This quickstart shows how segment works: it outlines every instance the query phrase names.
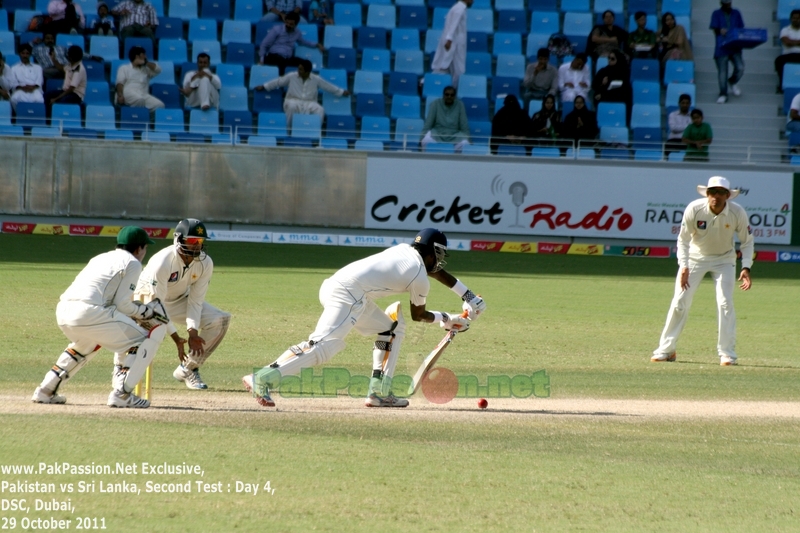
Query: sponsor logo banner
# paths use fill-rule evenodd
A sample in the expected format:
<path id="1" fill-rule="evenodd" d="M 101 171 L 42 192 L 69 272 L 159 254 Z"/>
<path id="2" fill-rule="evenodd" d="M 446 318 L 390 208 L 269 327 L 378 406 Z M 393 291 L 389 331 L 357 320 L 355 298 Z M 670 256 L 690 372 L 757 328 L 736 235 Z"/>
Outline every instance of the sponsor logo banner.
<path id="1" fill-rule="evenodd" d="M 69 225 L 69 234 L 77 236 L 99 236 L 104 226 L 96 225 Z"/>
<path id="2" fill-rule="evenodd" d="M 565 254 L 569 251 L 570 244 L 564 243 L 551 243 L 541 242 L 537 245 L 538 253 L 543 254 Z"/>
<path id="3" fill-rule="evenodd" d="M 502 241 L 471 241 L 470 250 L 475 251 L 480 251 L 499 252 L 504 244 Z"/>
<path id="4" fill-rule="evenodd" d="M 524 253 L 537 253 L 537 243 L 523 242 L 505 242 L 502 246 L 500 252 Z"/>
<path id="5" fill-rule="evenodd" d="M 8 222 L 3 222 L 2 227 L 2 231 L 5 233 L 17 233 L 30 234 L 34 232 L 35 224 L 24 223 Z"/>
<path id="6" fill-rule="evenodd" d="M 40 224 L 36 224 L 32 234 L 53 235 L 63 235 L 68 234 L 68 227 L 62 225 Z"/>
<path id="7" fill-rule="evenodd" d="M 569 254 L 582 255 L 603 255 L 604 250 L 602 245 L 594 244 L 572 244 L 569 249 L 567 253 Z"/>
<path id="8" fill-rule="evenodd" d="M 273 242 L 281 244 L 304 244 L 327 245 L 338 245 L 338 235 L 310 233 L 273 233 Z"/>
<path id="9" fill-rule="evenodd" d="M 656 246 L 652 247 L 640 246 L 605 246 L 605 255 L 616 256 L 649 257 L 659 257 L 666 258 L 672 256 L 670 247 L 660 247 Z"/>
<path id="10" fill-rule="evenodd" d="M 777 254 L 778 262 L 785 262 L 800 263 L 800 252 L 781 252 Z"/>
<path id="11" fill-rule="evenodd" d="M 208 235 L 210 241 L 224 241 L 247 242 L 269 243 L 272 242 L 272 233 L 268 232 L 248 231 L 211 230 L 210 230 Z"/>

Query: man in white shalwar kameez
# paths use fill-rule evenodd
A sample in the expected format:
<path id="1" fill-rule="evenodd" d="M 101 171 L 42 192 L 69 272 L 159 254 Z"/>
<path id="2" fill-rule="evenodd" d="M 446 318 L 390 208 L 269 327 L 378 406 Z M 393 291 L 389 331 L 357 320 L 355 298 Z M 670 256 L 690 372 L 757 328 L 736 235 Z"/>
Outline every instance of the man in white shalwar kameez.
<path id="1" fill-rule="evenodd" d="M 42 68 L 38 65 L 32 63 L 30 60 L 32 52 L 32 47 L 28 44 L 22 44 L 19 48 L 20 63 L 14 65 L 11 69 L 11 83 L 13 86 L 10 98 L 10 102 L 15 111 L 19 102 L 34 103 L 44 103 L 43 91 L 42 88 L 44 84 Z"/>
<path id="2" fill-rule="evenodd" d="M 459 77 L 466 71 L 467 39 L 467 21 L 466 10 L 473 5 L 473 0 L 459 0 L 449 11 L 445 20 L 445 25 L 438 43 L 432 62 L 431 68 L 434 73 L 450 74 L 452 78 L 452 85 L 457 88 Z"/>

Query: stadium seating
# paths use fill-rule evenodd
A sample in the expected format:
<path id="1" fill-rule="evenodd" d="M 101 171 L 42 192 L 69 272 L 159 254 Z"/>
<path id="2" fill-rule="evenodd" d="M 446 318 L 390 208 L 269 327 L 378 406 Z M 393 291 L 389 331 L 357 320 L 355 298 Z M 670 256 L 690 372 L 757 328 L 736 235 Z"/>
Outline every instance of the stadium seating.
<path id="1" fill-rule="evenodd" d="M 419 80 L 418 76 L 406 73 L 396 72 L 392 72 L 389 77 L 388 92 L 389 95 L 417 95 L 419 88 Z"/>
<path id="2" fill-rule="evenodd" d="M 197 109 L 195 109 L 190 112 L 189 132 L 204 135 L 210 135 L 219 133 L 219 110 L 211 109 L 205 111 Z"/>
<path id="3" fill-rule="evenodd" d="M 185 131 L 183 111 L 179 109 L 156 109 L 155 114 L 154 129 L 156 132 L 177 133 Z"/>
<path id="4" fill-rule="evenodd" d="M 231 43 L 251 43 L 252 41 L 251 35 L 252 27 L 248 21 L 224 20 L 222 28 L 222 33 L 220 41 L 222 45 L 227 45 Z M 202 4 L 205 5 L 207 1 Z"/>
<path id="5" fill-rule="evenodd" d="M 396 10 L 393 4 L 386 5 L 382 4 L 372 4 L 368 6 L 367 15 L 367 26 L 376 28 L 393 29 L 396 27 Z"/>
<path id="6" fill-rule="evenodd" d="M 424 72 L 424 59 L 423 52 L 418 49 L 400 49 L 395 53 L 394 72 L 407 73 L 422 75 Z"/>
<path id="7" fill-rule="evenodd" d="M 531 14 L 531 20 L 530 27 L 531 33 L 540 33 L 548 35 L 559 32 L 560 30 L 559 13 L 552 11 L 533 11 Z"/>
<path id="8" fill-rule="evenodd" d="M 337 2 L 334 4 L 333 19 L 339 25 L 348 26 L 352 28 L 359 28 L 362 24 L 362 11 L 361 4 L 357 3 L 349 3 Z"/>
<path id="9" fill-rule="evenodd" d="M 467 52 L 466 65 L 466 73 L 473 75 L 480 75 L 485 76 L 488 78 L 492 76 L 492 57 L 489 53 L 483 52 Z"/>
<path id="10" fill-rule="evenodd" d="M 359 50 L 372 49 L 386 49 L 387 33 L 386 29 L 381 28 L 363 27 L 357 28 L 357 46 Z"/>
<path id="11" fill-rule="evenodd" d="M 397 28 L 392 31 L 391 40 L 391 50 L 395 52 L 401 50 L 420 50 L 419 31 L 415 29 L 405 28 Z"/>
<path id="12" fill-rule="evenodd" d="M 359 138 L 363 140 L 369 140 L 385 142 L 390 141 L 390 122 L 387 117 L 365 116 L 362 120 Z"/>
<path id="13" fill-rule="evenodd" d="M 77 104 L 53 104 L 51 112 L 51 126 L 64 128 L 81 128 L 81 107 Z"/>
<path id="14" fill-rule="evenodd" d="M 406 118 L 420 118 L 420 100 L 418 96 L 395 95 L 392 99 L 390 115 L 391 119 Z"/>
<path id="15" fill-rule="evenodd" d="M 358 70 L 355 74 L 353 90 L 353 94 L 383 94 L 383 76 L 381 72 Z"/>
<path id="16" fill-rule="evenodd" d="M 663 79 L 663 83 L 665 86 L 672 82 L 683 83 L 694 83 L 694 63 L 691 61 L 686 61 L 670 60 L 665 63 L 665 67 Z"/>
<path id="17" fill-rule="evenodd" d="M 597 114 L 597 118 L 598 126 L 602 128 L 606 126 L 617 127 L 622 127 L 626 126 L 626 105 L 623 103 L 610 103 L 602 102 L 598 105 Z"/>
<path id="18" fill-rule="evenodd" d="M 115 116 L 115 109 L 111 106 L 86 105 L 86 109 L 85 128 L 90 130 L 107 131 L 116 129 Z"/>
<path id="19" fill-rule="evenodd" d="M 391 59 L 391 54 L 389 50 L 383 49 L 365 49 L 362 53 L 361 71 L 371 71 L 376 73 L 387 74 L 391 71 L 391 67 L 390 63 Z"/>
<path id="20" fill-rule="evenodd" d="M 634 104 L 632 109 L 630 126 L 635 129 L 638 128 L 661 128 L 661 109 L 660 105 L 646 104 Z"/>

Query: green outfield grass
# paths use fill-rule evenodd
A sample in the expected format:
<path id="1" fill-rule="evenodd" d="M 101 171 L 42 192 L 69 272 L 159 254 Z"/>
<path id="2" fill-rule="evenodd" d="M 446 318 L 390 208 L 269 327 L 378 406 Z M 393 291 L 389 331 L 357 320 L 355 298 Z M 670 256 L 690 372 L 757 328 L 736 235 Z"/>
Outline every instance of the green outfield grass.
<path id="1" fill-rule="evenodd" d="M 361 410 L 252 413 L 253 400 L 242 391 L 242 408 L 211 409 L 175 419 L 166 411 L 78 413 L 58 406 L 42 406 L 33 413 L 0 412 L 0 464 L 67 461 L 71 463 L 199 463 L 207 481 L 272 483 L 275 494 L 70 495 L 79 515 L 106 516 L 109 531 L 128 531 L 138 522 L 142 531 L 792 531 L 800 529 L 799 422 L 775 419 L 660 419 L 606 415 L 584 416 L 481 412 L 479 417 L 410 417 L 410 410 L 363 417 Z M 439 363 L 457 373 L 479 376 L 547 371 L 552 398 L 680 400 L 799 400 L 800 282 L 797 264 L 756 263 L 752 291 L 736 293 L 739 367 L 721 368 L 716 355 L 716 310 L 711 279 L 699 289 L 674 364 L 650 364 L 671 298 L 677 265 L 674 259 L 660 259 L 452 252 L 447 269 L 484 297 L 489 309 L 469 332 L 460 335 Z M 339 267 L 376 250 L 353 248 L 215 242 L 209 245 L 216 269 L 207 300 L 234 315 L 229 335 L 202 371 L 213 392 L 241 391 L 240 376 L 270 362 L 288 346 L 304 339 L 313 329 L 321 309 L 316 295 L 321 282 Z M 91 257 L 114 246 L 112 239 L 0 235 L 0 395 L 27 398 L 67 343 L 54 321 L 57 298 Z M 64 388 L 65 395 L 97 395 L 108 391 L 112 356 L 104 351 Z M 170 377 L 176 360 L 172 344 L 165 342 L 155 365 L 155 405 L 160 391 L 183 395 L 187 408 L 203 406 L 202 393 L 188 391 Z M 412 373 L 420 359 L 443 335 L 439 327 L 410 325 L 398 372 Z M 346 349 L 329 364 L 362 376 L 370 372 L 372 340 L 353 332 Z M 461 308 L 456 296 L 434 282 L 427 308 L 451 312 Z M 43 477 L 43 481 L 76 482 L 86 476 Z M 187 476 L 167 476 L 162 481 L 187 482 Z M 160 240 L 151 253 L 168 244 Z"/>

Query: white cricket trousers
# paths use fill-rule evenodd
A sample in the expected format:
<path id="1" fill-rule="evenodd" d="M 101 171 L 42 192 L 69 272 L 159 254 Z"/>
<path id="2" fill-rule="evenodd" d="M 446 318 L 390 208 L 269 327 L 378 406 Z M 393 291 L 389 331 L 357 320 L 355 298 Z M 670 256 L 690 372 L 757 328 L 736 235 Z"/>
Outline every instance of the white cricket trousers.
<path id="1" fill-rule="evenodd" d="M 148 336 L 148 332 L 137 324 L 129 317 L 118 312 L 115 307 L 103 307 L 88 305 L 82 302 L 72 301 L 62 302 L 57 305 L 56 315 L 58 326 L 71 342 L 69 347 L 82 355 L 88 355 L 95 351 L 98 345 L 114 352 L 124 354 L 131 347 L 140 345 Z"/>
<path id="2" fill-rule="evenodd" d="M 679 337 L 685 325 L 695 292 L 706 273 L 710 273 L 716 288 L 716 297 L 718 312 L 718 338 L 717 349 L 720 356 L 727 356 L 736 360 L 735 346 L 736 342 L 736 319 L 733 301 L 733 295 L 735 284 L 735 265 L 729 261 L 712 263 L 700 263 L 689 261 L 689 288 L 684 291 L 680 285 L 680 268 L 676 279 L 675 293 L 669 309 L 665 326 L 660 339 L 660 344 L 654 355 L 675 353 Z"/>
<path id="3" fill-rule="evenodd" d="M 199 327 L 199 334 L 206 342 L 204 355 L 200 358 L 193 358 L 189 365 L 190 370 L 201 366 L 220 344 L 228 328 L 231 315 L 213 306 L 207 302 L 203 302 Z M 188 295 L 174 301 L 163 302 L 170 320 L 174 324 L 185 323 L 186 319 L 188 303 Z"/>
<path id="4" fill-rule="evenodd" d="M 394 321 L 381 310 L 373 301 L 366 298 L 363 292 L 351 287 L 347 287 L 334 279 L 326 279 L 321 286 L 319 293 L 319 299 L 324 308 L 314 331 L 308 339 L 317 342 L 323 341 L 342 340 L 354 327 L 361 335 L 368 336 L 388 331 L 392 328 Z M 345 347 L 343 343 L 340 349 Z"/>

